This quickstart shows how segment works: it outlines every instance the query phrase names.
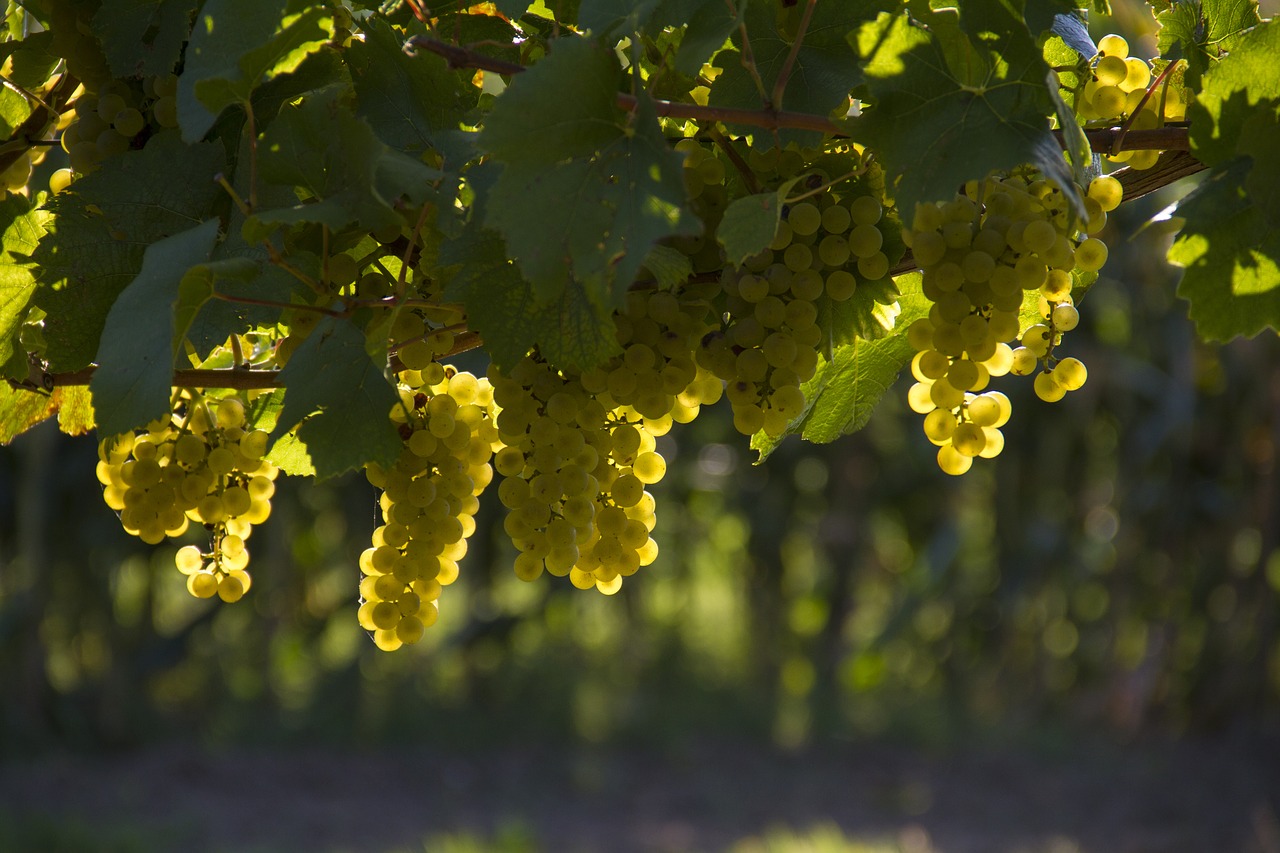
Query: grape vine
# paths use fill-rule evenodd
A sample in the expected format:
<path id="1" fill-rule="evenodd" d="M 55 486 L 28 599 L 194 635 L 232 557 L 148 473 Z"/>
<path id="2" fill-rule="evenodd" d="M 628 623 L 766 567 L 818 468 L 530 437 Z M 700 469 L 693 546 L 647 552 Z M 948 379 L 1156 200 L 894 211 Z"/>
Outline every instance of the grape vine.
<path id="1" fill-rule="evenodd" d="M 654 487 L 666 474 L 660 439 L 726 398 L 733 425 L 764 456 L 789 435 L 825 442 L 859 428 L 904 367 L 916 379 L 905 394 L 947 474 L 1001 454 L 1013 407 L 992 380 L 1028 375 L 1039 400 L 1056 403 L 1086 383 L 1087 367 L 1067 350 L 1089 288 L 1102 285 L 1116 207 L 1203 169 L 1210 173 L 1161 220 L 1178 231 L 1168 257 L 1187 269 L 1180 290 L 1202 335 L 1213 340 L 1280 327 L 1274 172 L 1265 168 L 1280 90 L 1277 27 L 1251 4 L 1202 3 L 1209 29 L 1188 28 L 1178 10 L 1157 2 L 1160 55 L 1147 59 L 1116 33 L 1092 43 L 1082 13 L 1019 17 L 999 3 L 944 10 L 916 4 L 704 0 L 689 21 L 645 5 L 622 15 L 589 1 L 567 17 L 524 2 L 374 8 L 331 0 L 282 6 L 206 0 L 196 27 L 193 3 L 145 7 L 103 0 L 17 6 L 6 22 L 0 154 L 4 275 L 0 280 L 0 437 L 7 441 L 57 411 L 69 432 L 99 428 L 103 498 L 128 532 L 151 544 L 180 539 L 175 562 L 193 596 L 236 602 L 250 589 L 248 536 L 268 516 L 277 473 L 324 478 L 360 468 L 378 492 L 379 522 L 358 562 L 359 622 L 386 651 L 419 642 L 438 617 L 443 589 L 457 579 L 483 491 L 495 481 L 515 576 L 531 582 L 545 573 L 609 595 L 658 556 Z"/>

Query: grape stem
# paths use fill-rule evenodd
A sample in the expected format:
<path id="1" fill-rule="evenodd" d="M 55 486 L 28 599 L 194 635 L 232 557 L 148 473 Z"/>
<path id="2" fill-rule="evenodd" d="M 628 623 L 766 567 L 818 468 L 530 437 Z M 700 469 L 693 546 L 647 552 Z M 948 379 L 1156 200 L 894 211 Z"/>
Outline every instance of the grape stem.
<path id="1" fill-rule="evenodd" d="M 814 11 L 817 0 L 808 0 L 804 9 L 797 29 L 797 33 L 775 83 L 768 105 L 777 110 L 781 110 L 786 87 L 793 69 Z M 745 43 L 745 28 L 744 30 L 744 45 Z"/>

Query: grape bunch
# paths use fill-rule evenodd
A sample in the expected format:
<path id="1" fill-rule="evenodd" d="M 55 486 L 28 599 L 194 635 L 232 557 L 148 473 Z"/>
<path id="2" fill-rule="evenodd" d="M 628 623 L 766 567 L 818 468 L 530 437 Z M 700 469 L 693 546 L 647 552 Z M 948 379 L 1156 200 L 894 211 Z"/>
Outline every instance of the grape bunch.
<path id="1" fill-rule="evenodd" d="M 584 390 L 593 395 L 607 394 L 613 405 L 632 419 L 648 420 L 664 433 L 672 422 L 689 423 L 696 417 L 702 406 L 716 403 L 724 393 L 721 381 L 695 362 L 694 353 L 699 341 L 713 328 L 710 322 L 711 296 L 720 289 L 715 285 L 685 284 L 675 292 L 649 287 L 629 292 L 624 310 L 614 315 L 615 337 L 623 352 L 604 365 L 582 372 L 579 378 Z"/>
<path id="2" fill-rule="evenodd" d="M 1106 213 L 1119 203 L 1117 180 L 1104 176 L 1093 181 L 1086 195 L 1088 222 L 1076 222 L 1063 190 L 1031 168 L 1015 174 L 973 181 L 952 201 L 917 205 L 911 229 L 904 235 L 922 272 L 922 292 L 932 303 L 928 316 L 915 321 L 908 329 L 908 340 L 916 351 L 911 366 L 916 382 L 908 392 L 909 407 L 923 415 L 926 438 L 939 447 L 938 464 L 945 473 L 962 474 L 970 468 L 975 457 L 992 458 L 1004 448 L 1000 429 L 1012 413 L 1007 396 L 986 389 L 991 378 L 1008 374 L 1029 375 L 1044 366 L 1034 383 L 1037 396 L 1053 402 L 1083 385 L 1087 373 L 1078 358 L 1057 359 L 1055 348 L 1080 319 L 1072 296 L 1075 274 L 1097 272 L 1108 257 L 1105 245 L 1094 236 L 1106 222 Z M 1040 320 L 1023 329 L 1024 303 L 1038 307 Z"/>
<path id="3" fill-rule="evenodd" d="M 1153 66 L 1141 57 L 1129 56 L 1129 44 L 1122 36 L 1112 34 L 1103 37 L 1098 44 L 1098 53 L 1090 62 L 1089 74 L 1075 94 L 1076 113 L 1086 125 L 1110 126 L 1127 121 L 1130 129 L 1141 130 L 1158 128 L 1167 123 L 1185 120 L 1187 106 L 1181 86 L 1169 85 L 1182 65 L 1176 66 L 1160 77 L 1153 76 Z M 1161 152 L 1157 150 L 1119 151 L 1106 156 L 1112 162 L 1126 164 L 1135 169 L 1148 169 L 1155 165 Z"/>
<path id="4" fill-rule="evenodd" d="M 382 490 L 378 503 L 383 523 L 372 533 L 371 546 L 360 555 L 361 568 L 359 623 L 372 634 L 377 647 L 389 651 L 418 642 L 438 617 L 438 601 L 442 588 L 458 579 L 458 562 L 466 553 L 482 491 L 492 481 L 493 471 L 489 463 L 499 439 L 494 419 L 493 390 L 486 379 L 433 362 L 423 368 L 401 371 L 400 402 L 392 409 L 391 418 L 398 426 L 405 445 L 393 466 L 367 465 L 365 474 L 371 484 Z"/>
<path id="5" fill-rule="evenodd" d="M 178 549 L 175 565 L 186 576 L 189 593 L 198 598 L 218 597 L 229 603 L 240 599 L 250 586 L 246 543 L 254 525 L 267 520 L 278 469 L 264 458 L 269 434 L 247 426 L 245 402 L 234 395 L 213 401 L 196 391 L 182 391 L 173 415 L 153 421 L 145 430 L 108 437 L 99 444 L 98 478 L 104 487 L 104 501 L 118 513 L 124 529 L 151 545 L 184 534 L 192 522 L 203 525 L 211 535 L 209 550 L 191 544 Z"/>
<path id="6" fill-rule="evenodd" d="M 670 415 L 654 420 L 617 405 L 607 391 L 592 395 L 577 375 L 562 373 L 531 353 L 505 373 L 494 366 L 489 369 L 496 403 L 501 407 L 497 423 L 503 447 L 494 457 L 494 466 L 504 478 L 497 494 L 509 511 L 503 526 L 519 552 L 514 567 L 517 577 L 531 582 L 545 571 L 556 576 L 567 576 L 575 587 L 615 594 L 625 578 L 655 560 L 658 548 L 649 535 L 655 524 L 655 501 L 645 487 L 664 477 L 666 462 L 656 450 L 655 437 L 670 429 Z"/>

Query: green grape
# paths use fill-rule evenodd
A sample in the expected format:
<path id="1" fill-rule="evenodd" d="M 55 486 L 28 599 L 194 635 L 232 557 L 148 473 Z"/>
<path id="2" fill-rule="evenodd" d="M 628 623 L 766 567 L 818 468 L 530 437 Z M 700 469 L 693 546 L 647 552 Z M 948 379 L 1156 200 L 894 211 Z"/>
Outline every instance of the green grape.
<path id="1" fill-rule="evenodd" d="M 1110 212 L 1118 207 L 1123 195 L 1123 187 L 1115 177 L 1108 175 L 1104 175 L 1096 178 L 1091 181 L 1087 190 L 1088 197 L 1097 201 L 1104 212 Z"/>
<path id="2" fill-rule="evenodd" d="M 802 202 L 791 205 L 787 215 L 787 221 L 794 233 L 803 236 L 815 234 L 822 225 L 822 214 L 814 204 L 807 202 Z"/>
<path id="3" fill-rule="evenodd" d="M 1129 55 L 1129 46 L 1127 40 L 1120 35 L 1112 34 L 1108 34 L 1099 41 L 1097 46 L 1099 55 L 1105 57 L 1118 57 L 1123 59 Z"/>
<path id="4" fill-rule="evenodd" d="M 972 467 L 972 457 L 962 454 L 950 445 L 939 447 L 937 458 L 940 469 L 945 473 L 957 476 L 965 473 Z"/>
<path id="5" fill-rule="evenodd" d="M 1053 374 L 1058 385 L 1067 391 L 1077 390 L 1084 385 L 1087 378 L 1087 371 L 1085 366 L 1080 360 L 1073 357 L 1069 357 L 1059 361 L 1054 369 Z"/>

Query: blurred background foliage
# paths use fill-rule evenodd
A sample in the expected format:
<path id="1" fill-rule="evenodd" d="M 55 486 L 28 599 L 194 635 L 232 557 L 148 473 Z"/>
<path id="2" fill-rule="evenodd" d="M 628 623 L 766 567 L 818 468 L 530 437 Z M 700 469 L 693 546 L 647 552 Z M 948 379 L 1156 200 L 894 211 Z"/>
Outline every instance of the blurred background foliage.
<path id="1" fill-rule="evenodd" d="M 823 447 L 790 440 L 760 467 L 718 407 L 662 441 L 670 472 L 657 489 L 661 557 L 610 599 L 546 577 L 531 586 L 514 578 L 495 495 L 487 494 L 461 579 L 443 595 L 441 620 L 418 647 L 382 654 L 355 624 L 357 559 L 374 525 L 375 491 L 357 474 L 323 484 L 283 480 L 270 521 L 253 536 L 254 590 L 232 606 L 191 599 L 172 563 L 174 544 L 151 548 L 126 535 L 99 495 L 93 440 L 64 438 L 48 425 L 0 450 L 0 744 L 0 756 L 37 752 L 54 744 L 86 749 L 178 738 L 199 742 L 391 745 L 446 735 L 455 743 L 558 739 L 598 742 L 648 742 L 704 731 L 766 739 L 789 748 L 834 735 L 940 742 L 993 727 L 1081 724 L 1124 732 L 1200 730 L 1275 718 L 1280 702 L 1280 485 L 1280 343 L 1272 333 L 1220 347 L 1197 343 L 1175 291 L 1158 227 L 1123 241 L 1168 200 L 1156 195 L 1124 207 L 1111 221 L 1112 257 L 1065 346 L 1089 365 L 1089 385 L 1059 405 L 1036 401 L 1027 382 L 1003 383 L 1015 405 L 1004 454 L 956 480 L 940 474 L 900 382 L 863 432 Z"/>

